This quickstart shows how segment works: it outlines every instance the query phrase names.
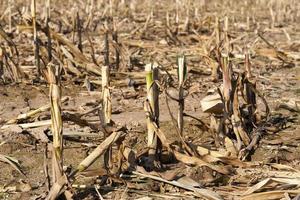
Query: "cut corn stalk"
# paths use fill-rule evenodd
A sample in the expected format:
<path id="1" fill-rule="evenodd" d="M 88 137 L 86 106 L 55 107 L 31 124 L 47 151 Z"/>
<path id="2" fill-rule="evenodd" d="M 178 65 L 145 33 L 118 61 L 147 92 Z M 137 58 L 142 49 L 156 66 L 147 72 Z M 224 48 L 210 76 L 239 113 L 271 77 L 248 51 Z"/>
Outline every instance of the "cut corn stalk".
<path id="1" fill-rule="evenodd" d="M 52 43 L 50 33 L 50 29 L 49 25 L 50 19 L 50 11 L 51 13 L 50 4 L 50 0 L 47 0 L 46 3 L 46 24 L 47 34 L 46 32 L 47 38 L 47 43 L 48 59 L 49 63 L 52 59 Z"/>
<path id="2" fill-rule="evenodd" d="M 105 127 L 111 123 L 112 106 L 111 103 L 110 85 L 110 81 L 109 80 L 110 76 L 109 72 L 110 74 L 109 66 L 103 66 L 102 69 L 102 109 L 103 123 L 105 123 L 101 126 Z M 112 149 L 110 148 L 109 147 L 106 153 L 105 151 L 104 159 L 104 163 L 107 169 L 113 168 L 112 167 Z M 108 135 L 105 135 L 105 137 L 108 137 Z"/>
<path id="3" fill-rule="evenodd" d="M 103 48 L 105 48 L 105 52 L 103 53 L 105 53 L 104 58 L 104 65 L 109 66 L 109 62 L 110 64 L 109 59 L 109 42 L 108 35 L 109 37 L 108 29 L 105 33 L 104 43 L 105 47 Z"/>
<path id="4" fill-rule="evenodd" d="M 232 86 L 231 79 L 232 76 L 230 67 L 229 58 L 228 54 L 227 54 L 223 56 L 222 57 L 222 63 L 223 79 L 223 93 L 225 104 L 225 111 L 226 113 L 230 113 L 231 112 L 230 107 L 230 98 L 232 90 Z"/>
<path id="5" fill-rule="evenodd" d="M 79 12 L 76 13 L 76 17 L 77 23 L 76 22 L 77 26 L 78 44 L 78 48 L 82 53 L 82 47 L 83 49 L 82 42 L 82 36 L 81 31 L 82 33 L 81 26 L 81 20 L 79 14 Z"/>
<path id="6" fill-rule="evenodd" d="M 229 55 L 230 47 L 229 35 L 228 33 L 229 25 L 228 16 L 225 16 L 224 21 L 224 35 L 225 47 L 225 51 L 227 55 Z"/>
<path id="7" fill-rule="evenodd" d="M 37 32 L 36 15 L 36 0 L 32 0 L 31 3 L 31 7 L 32 23 L 33 28 L 34 42 L 34 51 L 35 61 L 35 65 L 38 71 L 39 76 L 41 72 L 40 69 L 40 65 L 39 54 L 39 50 L 38 37 Z"/>
<path id="8" fill-rule="evenodd" d="M 102 68 L 102 107 L 104 122 L 104 126 L 105 126 L 111 122 L 111 118 L 112 108 L 111 102 L 110 85 L 110 80 L 109 53 L 109 46 L 108 35 L 108 31 L 106 31 L 105 34 L 105 42 L 104 40 L 105 46 L 105 64 Z"/>
<path id="9" fill-rule="evenodd" d="M 46 198 L 48 200 L 53 200 L 57 199 L 63 192 L 66 199 L 72 199 L 72 193 L 64 187 L 68 184 L 68 180 L 63 170 L 63 126 L 61 114 L 61 95 L 60 74 L 60 70 L 52 63 L 48 63 L 48 70 L 47 79 L 50 85 L 50 99 L 51 109 L 50 107 L 51 115 L 51 129 L 53 136 L 52 164 L 52 171 L 53 175 L 52 180 L 52 186 Z"/>
<path id="10" fill-rule="evenodd" d="M 106 124 L 107 124 L 111 123 L 111 119 L 112 107 L 111 102 L 110 85 L 110 71 L 108 66 L 103 66 L 102 69 L 102 96 L 103 102 L 102 100 L 103 112 L 104 120 Z"/>
<path id="11" fill-rule="evenodd" d="M 248 51 L 246 51 L 245 54 L 245 64 L 246 76 L 247 80 L 244 85 L 246 94 L 246 101 L 248 105 L 248 110 L 251 121 L 255 123 L 257 119 L 258 116 L 256 116 L 256 96 L 254 92 L 251 88 L 251 87 L 256 88 L 256 82 L 252 75 L 251 70 L 250 56 Z"/>
<path id="12" fill-rule="evenodd" d="M 48 63 L 48 79 L 50 86 L 50 99 L 51 109 L 50 107 L 51 113 L 51 130 L 53 134 L 53 152 L 52 156 L 53 160 L 52 159 L 53 173 L 53 183 L 55 183 L 63 174 L 63 142 L 62 129 L 63 127 L 61 113 L 61 98 L 60 79 L 60 75 L 55 75 L 55 71 L 58 71 L 52 63 Z"/>
<path id="13" fill-rule="evenodd" d="M 150 116 L 147 117 L 148 142 L 148 146 L 149 150 L 148 152 L 149 160 L 150 164 L 153 164 L 156 155 L 157 149 L 157 143 L 158 143 L 156 134 L 151 124 L 151 121 L 156 121 L 154 122 L 158 123 L 159 113 L 159 100 L 158 102 L 159 96 L 159 92 L 158 85 L 154 82 L 158 80 L 158 64 L 156 63 L 150 63 L 152 64 L 148 64 L 145 66 L 146 78 L 147 98 L 147 100 L 149 103 L 150 108 L 148 109 L 151 111 Z"/>
<path id="14" fill-rule="evenodd" d="M 115 65 L 116 70 L 118 70 L 120 66 L 120 56 L 119 47 L 117 48 L 115 48 L 115 53 L 116 59 L 115 63 L 116 61 L 116 67 Z M 114 31 L 112 37 L 114 41 L 117 46 L 119 45 L 118 40 L 118 33 L 116 29 L 116 27 L 114 27 Z"/>
<path id="15" fill-rule="evenodd" d="M 108 33 L 108 29 L 105 33 L 104 44 L 105 42 L 105 64 L 102 68 L 102 116 L 103 120 L 102 121 L 103 125 L 101 126 L 105 127 L 111 123 L 111 118 L 112 108 L 111 101 L 110 86 L 110 82 L 109 53 L 109 48 Z M 104 164 L 107 170 L 111 170 L 113 165 L 112 160 L 112 149 L 110 146 L 105 153 L 104 156 Z M 109 137 L 107 136 L 105 132 L 105 137 Z"/>
<path id="16" fill-rule="evenodd" d="M 178 67 L 178 72 L 179 90 L 179 101 L 178 120 L 178 127 L 180 135 L 182 136 L 183 128 L 184 124 L 183 120 L 184 104 L 184 90 L 183 86 L 187 76 L 187 68 L 185 60 L 185 56 L 180 56 L 177 61 Z"/>

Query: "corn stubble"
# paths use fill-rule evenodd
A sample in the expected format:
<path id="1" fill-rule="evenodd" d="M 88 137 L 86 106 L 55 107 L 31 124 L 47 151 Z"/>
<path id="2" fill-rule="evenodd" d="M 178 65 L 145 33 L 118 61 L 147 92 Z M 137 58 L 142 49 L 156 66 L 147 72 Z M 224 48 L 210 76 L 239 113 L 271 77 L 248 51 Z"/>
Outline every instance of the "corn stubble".
<path id="1" fill-rule="evenodd" d="M 147 64 L 145 67 L 146 79 L 147 99 L 144 106 L 147 113 L 147 129 L 148 147 L 148 151 L 149 163 L 148 164 L 150 169 L 153 169 L 155 164 L 154 162 L 157 161 L 159 154 L 161 150 L 158 144 L 159 142 L 157 136 L 153 127 L 151 124 L 152 121 L 156 122 L 158 126 L 159 118 L 159 89 L 157 84 L 156 81 L 158 81 L 158 64 L 156 63 L 150 63 L 152 64 Z"/>
<path id="2" fill-rule="evenodd" d="M 57 199 L 61 194 L 63 192 L 67 199 L 71 199 L 72 194 L 68 191 L 61 191 L 68 183 L 67 178 L 63 170 L 63 126 L 61 108 L 61 95 L 60 68 L 53 64 L 54 63 L 49 63 L 47 67 L 48 72 L 47 75 L 47 80 L 49 84 L 50 109 L 51 117 L 51 131 L 53 135 L 52 152 L 52 186 L 50 191 L 46 199 L 52 200 Z"/>
<path id="3" fill-rule="evenodd" d="M 207 1 L 199 2 L 176 0 L 174 9 L 166 10 L 165 22 L 159 21 L 154 3 L 147 2 L 147 12 L 138 13 L 139 5 L 138 1 L 103 1 L 73 2 L 80 6 L 62 17 L 62 22 L 56 23 L 51 12 L 57 1 L 46 0 L 44 10 L 40 17 L 36 0 L 31 0 L 30 15 L 22 11 L 18 14 L 12 13 L 13 5 L 8 7 L 8 31 L 0 26 L 0 77 L 5 84 L 11 82 L 19 83 L 29 78 L 26 66 L 31 70 L 40 83 L 47 80 L 49 87 L 49 103 L 12 118 L 1 121 L 0 131 L 12 129 L 16 125 L 25 129 L 50 125 L 53 138 L 52 149 L 52 165 L 51 188 L 46 199 L 77 198 L 78 192 L 76 188 L 92 188 L 102 200 L 103 190 L 119 190 L 118 186 L 127 185 L 121 197 L 126 193 L 133 193 L 165 198 L 185 198 L 194 197 L 219 200 L 245 185 L 245 181 L 237 187 L 226 187 L 227 183 L 235 183 L 234 176 L 250 177 L 258 172 L 256 163 L 250 162 L 251 154 L 255 151 L 262 136 L 270 131 L 275 122 L 271 115 L 268 104 L 261 92 L 252 65 L 253 54 L 279 60 L 283 66 L 294 66 L 290 55 L 270 42 L 257 25 L 255 41 L 242 49 L 234 44 L 245 35 L 237 36 L 231 30 L 230 21 L 237 21 L 231 18 L 231 13 L 226 11 L 224 16 L 217 14 L 203 18 L 199 13 L 206 11 Z M 299 180 L 290 177 L 299 177 L 299 171 L 286 165 L 273 163 L 266 172 L 270 178 L 266 178 L 250 187 L 243 193 L 239 192 L 236 198 L 249 199 L 261 199 L 283 197 L 295 196 L 299 191 Z M 112 119 L 114 108 L 118 106 L 112 104 L 114 96 L 120 89 L 123 99 L 144 97 L 146 130 L 141 131 L 146 144 L 141 152 L 137 152 L 127 143 L 135 129 L 123 124 L 118 126 Z M 89 127 L 94 133 L 79 132 L 64 136 L 85 137 L 97 136 L 97 145 L 91 145 L 92 141 L 86 140 L 85 145 L 90 153 L 70 171 L 64 169 L 64 137 L 63 121 L 79 127 Z M 92 110 L 79 113 L 62 111 L 62 102 L 67 102 L 69 97 L 62 98 L 62 80 L 81 83 L 84 76 L 89 98 L 94 94 L 97 99 L 96 105 Z M 219 87 L 200 101 L 203 112 L 209 113 L 211 121 L 209 124 L 187 112 L 192 112 L 187 99 L 190 94 L 203 92 L 202 82 L 193 79 L 200 75 L 210 75 L 213 84 Z M 24 23 L 16 28 L 19 32 L 29 31 L 33 38 L 32 58 L 33 68 L 24 65 L 21 60 L 14 36 L 14 25 L 17 14 Z M 209 142 L 210 147 L 199 145 L 195 140 L 201 137 L 189 138 L 189 117 L 198 122 L 201 130 L 209 133 L 213 140 Z M 150 179 L 163 183 L 160 187 L 160 193 L 145 192 L 138 187 Z M 160 115 L 166 106 L 173 124 L 172 129 L 165 130 L 161 129 Z M 77 186 L 83 175 L 94 171 L 101 183 L 94 181 L 92 185 Z M 16 158 L 0 154 L 0 160 L 9 164 L 20 173 L 24 173 L 20 164 Z M 202 186 L 185 173 L 195 168 L 199 169 L 206 182 Z M 276 29 L 280 17 L 273 7 L 269 7 L 270 29 Z M 246 35 L 251 31 L 256 21 L 241 9 L 242 16 L 246 16 L 244 26 Z M 119 28 L 128 21 L 132 21 L 137 26 L 131 30 Z M 174 188 L 168 189 L 164 184 L 190 191 L 188 195 L 181 191 L 173 195 Z M 104 158 L 103 166 L 97 166 L 95 170 L 89 169 L 100 157 Z M 98 111 L 100 122 L 92 123 L 88 118 Z M 51 120 L 38 121 L 39 117 L 50 111 Z M 258 40 L 262 41 L 268 47 L 253 49 Z M 133 95 L 129 92 L 129 98 L 122 90 L 128 86 L 134 89 Z M 207 23 L 212 35 L 208 36 L 201 32 Z M 276 182 L 276 191 L 257 193 L 273 187 Z M 290 43 L 292 39 L 287 31 L 282 29 L 286 38 Z M 203 63 L 210 68 L 208 72 L 200 68 Z M 159 42 L 151 43 L 156 37 L 163 35 Z M 271 169 L 284 170 L 291 174 L 286 174 L 282 171 L 274 173 Z M 175 142 L 168 137 L 175 131 Z M 193 82 L 201 82 L 195 87 L 191 87 Z M 92 90 L 100 86 L 102 92 Z M 165 97 L 165 104 L 160 101 L 161 97 Z M 190 41 L 198 44 L 190 47 Z M 171 94 L 170 89 L 175 90 L 175 95 Z M 220 196 L 215 190 L 219 186 Z M 203 9 L 198 10 L 198 2 Z M 119 20 L 125 16 L 131 16 L 123 20 Z M 204 177 L 209 173 L 209 181 Z M 171 168 L 179 167 L 178 172 Z M 285 187 L 295 189 L 281 190 Z M 46 134 L 46 143 L 50 141 Z M 278 127 L 274 132 L 283 129 Z M 175 104 L 171 107 L 170 100 Z M 249 176 L 248 170 L 253 170 Z M 178 81 L 174 83 L 176 75 Z"/>
<path id="4" fill-rule="evenodd" d="M 63 173 L 63 144 L 62 131 L 63 127 L 61 113 L 61 96 L 60 75 L 55 74 L 59 71 L 51 62 L 48 66 L 48 81 L 50 86 L 49 91 L 50 96 L 50 100 L 51 124 L 51 130 L 53 134 L 53 182 L 55 183 L 58 179 Z"/>

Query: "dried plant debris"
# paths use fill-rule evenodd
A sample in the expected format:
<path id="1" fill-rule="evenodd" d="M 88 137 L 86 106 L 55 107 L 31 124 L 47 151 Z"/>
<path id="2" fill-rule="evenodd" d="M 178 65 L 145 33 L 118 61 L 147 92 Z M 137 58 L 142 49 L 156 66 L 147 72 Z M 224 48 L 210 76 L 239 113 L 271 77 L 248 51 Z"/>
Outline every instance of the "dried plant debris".
<path id="1" fill-rule="evenodd" d="M 0 160 L 3 162 L 5 162 L 11 165 L 14 169 L 18 171 L 19 173 L 24 174 L 21 169 L 21 166 L 19 161 L 12 157 L 5 155 L 0 154 Z"/>
<path id="2" fill-rule="evenodd" d="M 2 0 L 0 9 L 0 199 L 219 199 L 300 199 L 300 163 L 299 146 L 300 134 L 299 113 L 300 31 L 298 27 L 300 20 L 300 2 L 293 0 L 280 1 L 220 0 L 205 1 L 187 0 L 145 1 L 141 0 L 112 0 L 64 1 L 52 0 L 40 1 Z"/>

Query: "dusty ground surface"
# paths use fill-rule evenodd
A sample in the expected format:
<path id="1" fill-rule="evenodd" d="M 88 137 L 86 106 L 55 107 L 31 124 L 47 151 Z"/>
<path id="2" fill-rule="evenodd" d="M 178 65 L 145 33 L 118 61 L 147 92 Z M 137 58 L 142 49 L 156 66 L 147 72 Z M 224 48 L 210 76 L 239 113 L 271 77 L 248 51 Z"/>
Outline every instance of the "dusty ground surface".
<path id="1" fill-rule="evenodd" d="M 176 79 L 176 56 L 182 52 L 187 55 L 187 65 L 190 70 L 186 90 L 190 92 L 185 101 L 185 112 L 201 120 L 209 126 L 211 115 L 202 111 L 200 101 L 210 89 L 220 86 L 223 80 L 211 81 L 211 67 L 202 57 L 206 48 L 210 48 L 216 15 L 221 19 L 227 14 L 229 18 L 229 33 L 233 46 L 233 55 L 242 54 L 244 46 L 251 45 L 253 73 L 257 81 L 257 88 L 267 101 L 271 111 L 271 116 L 281 116 L 284 126 L 278 131 L 263 135 L 255 150 L 248 158 L 248 162 L 255 163 L 255 167 L 234 168 L 232 173 L 225 175 L 217 173 L 206 167 L 190 166 L 174 162 L 162 166 L 171 170 L 177 169 L 200 184 L 205 188 L 217 192 L 223 199 L 240 199 L 248 188 L 267 178 L 277 177 L 268 172 L 280 171 L 297 173 L 299 177 L 300 165 L 300 122 L 299 107 L 293 111 L 286 109 L 279 105 L 291 101 L 300 103 L 300 27 L 300 6 L 298 1 L 254 1 L 232 1 L 225 2 L 216 0 L 207 2 L 197 1 L 178 1 L 179 9 L 179 25 L 176 24 L 176 1 L 125 1 L 124 5 L 113 2 L 113 15 L 117 17 L 119 38 L 121 49 L 121 64 L 119 72 L 143 72 L 143 66 L 151 60 L 155 60 Z M 48 165 L 51 174 L 51 148 L 48 147 L 48 157 L 45 156 L 46 143 L 51 144 L 52 138 L 49 134 L 50 126 L 44 126 L 33 128 L 23 128 L 13 126 L 6 129 L 0 129 L 0 153 L 16 158 L 20 163 L 24 176 L 7 163 L 0 162 L 0 199 L 43 199 L 47 191 L 47 182 L 43 168 Z M 13 16 L 11 37 L 19 50 L 19 65 L 28 77 L 16 84 L 4 75 L 0 80 L 0 124 L 19 115 L 49 103 L 49 85 L 44 81 L 36 81 L 36 72 L 33 65 L 32 34 L 29 30 L 23 32 L 16 26 L 24 24 L 17 10 L 23 13 L 30 7 L 29 2 L 17 1 L 12 6 Z M 110 12 L 109 4 L 102 1 L 95 1 L 94 10 L 90 10 L 86 1 L 56 1 L 51 6 L 51 28 L 72 41 L 72 21 L 75 11 L 79 10 L 83 25 L 82 40 L 84 55 L 91 59 L 91 42 L 96 59 L 100 67 L 103 63 L 103 42 L 104 34 L 102 26 L 105 16 L 109 16 Z M 116 85 L 112 88 L 113 121 L 118 125 L 127 127 L 126 145 L 140 153 L 147 147 L 145 112 L 143 106 L 146 96 L 145 84 L 135 88 Z M 184 190 L 153 180 L 143 179 L 130 182 L 129 186 L 117 181 L 111 184 L 106 184 L 98 190 L 105 199 L 135 199 L 145 197 L 156 199 L 191 199 L 196 198 Z M 62 106 L 63 112 L 82 113 L 93 108 L 99 104 L 101 88 L 94 83 L 94 91 L 89 92 L 84 85 L 86 73 L 91 81 L 99 80 L 99 76 L 80 69 L 80 74 L 72 73 L 68 67 L 62 81 L 62 96 L 71 97 Z M 64 144 L 64 165 L 70 168 L 75 167 L 99 144 L 103 141 L 104 134 L 91 128 L 64 121 L 64 133 L 80 133 L 81 136 L 66 136 Z M 184 139 L 193 144 L 215 149 L 214 137 L 199 121 L 186 117 L 184 128 Z M 160 95 L 160 126 L 171 142 L 177 142 L 178 138 L 171 120 L 165 100 L 165 93 Z M 96 170 L 103 169 L 102 157 L 90 167 L 90 173 L 79 175 L 76 184 L 92 186 L 101 180 L 101 173 Z M 269 45 L 256 35 L 257 31 L 263 31 L 264 37 L 273 45 L 287 54 L 289 62 L 284 62 L 275 56 L 257 53 L 257 49 L 270 49 Z M 94 187 L 76 189 L 75 199 L 99 199 Z M 50 119 L 50 112 L 44 112 L 32 118 L 18 123 L 26 123 Z M 83 117 L 92 124 L 100 125 L 97 111 Z M 38 20 L 44 24 L 43 1 L 37 1 Z M 243 71 L 243 60 L 236 57 L 234 61 L 234 71 Z M 168 12 L 169 16 L 174 39 L 166 33 L 166 16 Z M 118 72 L 114 69 L 112 79 L 126 81 L 130 73 L 118 76 Z M 0 23 L 8 33 L 8 16 L 0 16 Z M 169 100 L 171 111 L 177 116 L 177 102 Z M 291 199 L 300 193 L 299 187 L 290 187 L 293 192 L 289 193 Z M 183 28 L 189 8 L 189 31 Z M 270 7 L 277 17 L 273 27 Z M 285 165 L 284 169 L 272 168 L 274 163 Z M 273 191 L 272 185 L 260 191 Z M 46 36 L 40 32 L 41 41 L 45 42 Z M 5 48 L 5 41 L 0 38 L 0 46 Z M 74 44 L 78 45 L 78 37 L 75 32 Z M 0 11 L 7 10 L 8 6 L 4 4 Z M 115 55 L 113 51 L 110 56 L 113 62 Z M 13 192 L 4 189 L 8 187 L 12 187 Z M 262 103 L 259 99 L 258 105 L 263 109 Z M 131 65 L 128 65 L 130 55 L 132 60 Z M 250 21 L 247 29 L 247 15 Z M 282 190 L 290 188 L 282 186 Z M 91 24 L 86 24 L 89 18 Z M 91 11 L 95 15 L 88 15 Z M 91 38 L 89 43 L 87 34 Z"/>

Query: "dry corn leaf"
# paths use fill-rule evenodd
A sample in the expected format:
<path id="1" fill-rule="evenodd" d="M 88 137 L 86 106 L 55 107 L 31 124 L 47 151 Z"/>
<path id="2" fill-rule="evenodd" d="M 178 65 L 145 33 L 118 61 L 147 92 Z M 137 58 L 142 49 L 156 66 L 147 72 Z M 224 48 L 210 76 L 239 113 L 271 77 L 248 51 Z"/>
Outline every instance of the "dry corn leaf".
<path id="1" fill-rule="evenodd" d="M 294 185 L 298 187 L 300 186 L 300 177 L 296 178 L 269 178 L 265 179 L 262 181 L 256 184 L 250 188 L 245 192 L 243 193 L 244 197 L 245 195 L 249 195 L 263 188 L 269 184 L 273 182 L 275 182 L 287 184 Z"/>
<path id="2" fill-rule="evenodd" d="M 223 103 L 219 94 L 215 94 L 213 95 L 209 95 L 203 98 L 200 102 L 202 109 L 205 112 L 217 114 L 219 114 L 223 113 Z"/>
<path id="3" fill-rule="evenodd" d="M 160 181 L 178 187 L 191 191 L 192 191 L 196 194 L 195 195 L 201 198 L 212 200 L 219 200 L 223 199 L 221 196 L 214 192 L 206 189 L 198 188 L 193 186 L 194 182 L 194 181 L 187 183 L 185 182 L 184 184 L 174 180 L 173 181 L 169 181 L 164 179 L 160 177 L 154 176 L 146 173 L 142 173 L 135 171 L 132 173 L 138 175 L 145 177 L 150 178 L 154 180 Z"/>
<path id="4" fill-rule="evenodd" d="M 270 180 L 272 179 L 268 178 L 256 184 L 250 188 L 245 192 L 244 191 L 243 195 L 248 195 L 254 193 L 256 191 L 261 189 L 272 181 Z"/>
<path id="5" fill-rule="evenodd" d="M 226 136 L 224 142 L 226 150 L 230 153 L 230 157 L 237 157 L 238 153 L 238 152 L 232 140 L 227 137 Z"/>
<path id="6" fill-rule="evenodd" d="M 245 196 L 241 197 L 240 200 L 267 200 L 265 199 L 272 200 L 277 200 L 283 198 L 285 198 L 285 196 L 284 194 L 286 193 L 294 195 L 296 195 L 300 193 L 300 189 L 296 189 L 298 190 L 278 190 L 266 192 L 252 194 Z"/>
<path id="7" fill-rule="evenodd" d="M 202 166 L 206 166 L 222 174 L 229 174 L 231 171 L 230 166 L 225 166 L 215 165 L 208 163 L 201 159 L 197 157 L 193 156 L 186 155 L 175 150 L 171 147 L 165 135 L 157 126 L 154 122 L 151 122 L 150 124 L 155 131 L 157 135 L 161 141 L 163 145 L 164 146 L 173 153 L 176 159 L 186 164 L 193 165 Z"/>
<path id="8" fill-rule="evenodd" d="M 241 167 L 248 167 L 253 165 L 254 164 L 243 162 L 241 161 L 231 155 L 227 155 L 218 151 L 213 151 L 200 146 L 196 146 L 198 147 L 196 148 L 197 152 L 201 157 L 204 161 L 211 163 L 212 162 L 220 162 L 234 166 Z M 231 143 L 232 141 L 228 138 Z"/>
<path id="9" fill-rule="evenodd" d="M 270 166 L 277 169 L 281 170 L 285 170 L 297 172 L 299 173 L 299 178 L 300 176 L 300 171 L 293 167 L 287 165 L 275 163 L 270 163 Z"/>
<path id="10" fill-rule="evenodd" d="M 22 171 L 21 166 L 18 160 L 12 157 L 6 155 L 0 154 L 0 161 L 10 164 L 13 168 L 21 174 L 25 175 Z"/>
<path id="11" fill-rule="evenodd" d="M 270 58 L 271 59 L 278 59 L 284 61 L 288 61 L 290 60 L 285 52 L 276 50 L 277 49 L 269 48 L 259 48 L 261 49 L 256 49 L 255 52 L 259 55 Z"/>

